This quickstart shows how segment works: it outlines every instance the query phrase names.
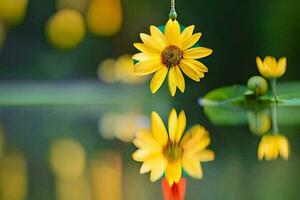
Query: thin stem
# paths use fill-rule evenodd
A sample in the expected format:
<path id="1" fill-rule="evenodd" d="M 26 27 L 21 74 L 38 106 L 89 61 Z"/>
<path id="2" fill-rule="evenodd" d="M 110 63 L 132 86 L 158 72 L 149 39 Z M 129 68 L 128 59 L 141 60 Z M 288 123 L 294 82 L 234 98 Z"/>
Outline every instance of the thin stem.
<path id="1" fill-rule="evenodd" d="M 173 20 L 175 20 L 177 17 L 177 15 L 175 7 L 175 0 L 171 0 L 171 9 L 169 14 L 169 18 Z"/>
<path id="2" fill-rule="evenodd" d="M 272 79 L 270 80 L 273 94 L 273 96 L 275 100 L 276 103 L 277 101 L 277 90 L 276 86 L 277 88 L 276 83 L 276 79 Z"/>
<path id="3" fill-rule="evenodd" d="M 274 102 L 272 102 L 271 105 L 271 112 L 272 126 L 273 132 L 274 134 L 278 134 L 279 132 L 278 124 L 277 119 L 277 105 L 276 101 Z"/>

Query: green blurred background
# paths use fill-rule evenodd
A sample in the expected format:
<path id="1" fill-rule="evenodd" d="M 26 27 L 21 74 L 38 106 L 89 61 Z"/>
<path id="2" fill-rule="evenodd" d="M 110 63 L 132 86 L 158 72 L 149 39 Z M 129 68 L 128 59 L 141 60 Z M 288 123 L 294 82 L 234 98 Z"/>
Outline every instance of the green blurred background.
<path id="1" fill-rule="evenodd" d="M 162 199 L 159 183 L 150 184 L 148 175 L 139 175 L 140 164 L 135 162 L 130 158 L 134 148 L 131 142 L 136 126 L 148 126 L 150 112 L 156 109 L 165 120 L 172 106 L 186 111 L 189 126 L 199 122 L 210 130 L 212 141 L 211 147 L 216 153 L 216 161 L 204 165 L 204 179 L 200 181 L 188 179 L 187 200 L 210 199 L 231 200 L 238 199 L 279 200 L 284 199 L 295 200 L 300 199 L 299 188 L 299 136 L 300 126 L 297 122 L 291 125 L 283 124 L 280 130 L 289 138 L 292 148 L 292 155 L 289 161 L 278 160 L 271 162 L 257 162 L 256 152 L 260 138 L 251 134 L 246 123 L 235 127 L 221 126 L 214 126 L 203 113 L 203 109 L 197 103 L 197 99 L 216 87 L 238 83 L 245 84 L 250 76 L 258 74 L 255 61 L 255 56 L 263 56 L 287 57 L 288 62 L 287 71 L 281 81 L 292 81 L 299 80 L 300 69 L 298 63 L 300 40 L 300 4 L 298 0 L 288 0 L 284 1 L 272 0 L 220 1 L 176 0 L 176 8 L 179 22 L 184 25 L 196 24 L 196 32 L 202 32 L 201 45 L 213 49 L 214 53 L 203 61 L 210 69 L 205 78 L 198 83 L 185 79 L 188 85 L 185 94 L 177 93 L 174 99 L 170 99 L 166 85 L 154 95 L 150 94 L 149 79 L 124 83 L 120 75 L 101 73 L 107 69 L 114 68 L 121 55 L 137 53 L 132 44 L 140 41 L 139 32 L 149 33 L 149 26 L 166 24 L 171 2 L 158 0 L 93 0 L 102 2 L 92 18 L 101 19 L 107 29 L 101 30 L 100 22 L 91 28 L 87 17 L 89 10 L 97 5 L 87 0 L 29 0 L 25 10 L 24 19 L 15 24 L 0 17 L 0 119 L 2 130 L 0 136 L 0 200 L 120 200 L 153 200 Z M 76 48 L 66 49 L 55 48 L 47 36 L 47 21 L 62 8 L 78 10 L 84 21 L 85 34 Z M 0 16 L 14 16 L 24 0 L 0 0 Z M 61 26 L 71 25 L 62 20 Z M 8 1 L 14 6 L 4 6 Z M 1 33 L 5 33 L 2 44 Z"/>

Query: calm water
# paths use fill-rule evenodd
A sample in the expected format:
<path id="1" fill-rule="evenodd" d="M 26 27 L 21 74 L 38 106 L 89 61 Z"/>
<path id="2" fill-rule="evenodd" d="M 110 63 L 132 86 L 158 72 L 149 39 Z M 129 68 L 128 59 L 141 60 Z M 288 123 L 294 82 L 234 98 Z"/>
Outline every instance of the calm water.
<path id="1" fill-rule="evenodd" d="M 162 199 L 160 182 L 150 183 L 149 174 L 139 175 L 140 164 L 132 160 L 131 155 L 135 148 L 130 142 L 136 127 L 144 127 L 149 125 L 149 118 L 152 108 L 148 105 L 147 109 L 135 104 L 128 106 L 114 104 L 116 105 L 82 106 L 31 106 L 2 107 L 0 113 L 2 130 L 0 135 L 1 155 L 0 170 L 1 176 L 0 183 L 1 199 L 6 200 L 55 200 L 116 200 L 120 199 L 129 200 L 151 200 Z M 291 157 L 289 161 L 278 160 L 269 162 L 257 160 L 257 148 L 261 137 L 251 133 L 247 123 L 234 126 L 222 125 L 216 126 L 205 116 L 202 107 L 199 112 L 187 113 L 188 121 L 201 123 L 210 130 L 212 141 L 210 148 L 216 152 L 216 158 L 214 162 L 203 163 L 204 178 L 199 181 L 188 178 L 187 195 L 188 200 L 208 199 L 237 200 L 243 199 L 274 200 L 288 199 L 293 200 L 300 199 L 298 189 L 300 184 L 299 163 L 299 123 L 288 124 L 279 122 L 281 133 L 286 135 L 291 143 L 292 149 Z M 153 110 L 157 110 L 165 120 L 171 107 L 166 103 L 153 104 Z"/>

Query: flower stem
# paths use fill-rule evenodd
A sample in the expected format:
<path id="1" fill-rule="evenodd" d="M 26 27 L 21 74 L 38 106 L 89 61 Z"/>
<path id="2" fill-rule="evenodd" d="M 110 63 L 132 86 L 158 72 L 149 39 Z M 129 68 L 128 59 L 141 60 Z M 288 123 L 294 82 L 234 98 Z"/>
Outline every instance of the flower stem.
<path id="1" fill-rule="evenodd" d="M 273 95 L 275 102 L 277 102 L 277 90 L 276 86 L 277 88 L 276 83 L 276 78 L 270 80 L 272 89 Z"/>
<path id="2" fill-rule="evenodd" d="M 169 18 L 173 20 L 175 20 L 177 18 L 177 14 L 175 8 L 175 0 L 171 0 L 171 9 L 169 14 Z"/>
<path id="3" fill-rule="evenodd" d="M 275 101 L 276 102 L 271 102 L 271 114 L 272 124 L 273 134 L 278 134 L 279 132 L 278 124 L 277 119 L 277 102 Z"/>

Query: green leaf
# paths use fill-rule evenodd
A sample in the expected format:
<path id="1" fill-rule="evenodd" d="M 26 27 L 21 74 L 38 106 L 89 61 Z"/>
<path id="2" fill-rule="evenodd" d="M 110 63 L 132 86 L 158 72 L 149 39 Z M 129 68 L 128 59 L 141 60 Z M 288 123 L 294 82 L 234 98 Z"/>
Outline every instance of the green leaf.
<path id="1" fill-rule="evenodd" d="M 200 105 L 205 106 L 209 106 L 226 105 L 230 105 L 237 104 L 235 105 L 242 104 L 244 101 L 244 95 L 247 90 L 247 87 L 242 85 L 234 85 L 232 86 L 222 87 L 214 90 L 205 95 L 203 99 L 202 97 L 199 101 Z"/>

